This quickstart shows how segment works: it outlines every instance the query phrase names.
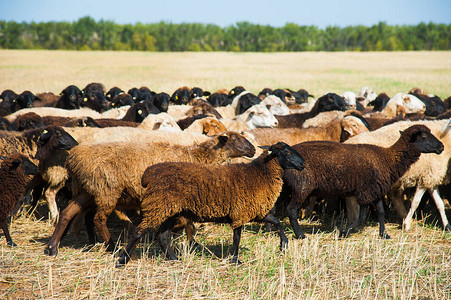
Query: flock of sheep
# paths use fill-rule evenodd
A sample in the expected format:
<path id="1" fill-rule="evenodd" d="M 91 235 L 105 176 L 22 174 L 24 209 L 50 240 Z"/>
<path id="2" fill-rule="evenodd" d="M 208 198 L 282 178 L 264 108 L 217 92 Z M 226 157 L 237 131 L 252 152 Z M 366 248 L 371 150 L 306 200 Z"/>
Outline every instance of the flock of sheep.
<path id="1" fill-rule="evenodd" d="M 171 232 L 184 229 L 189 242 L 194 246 L 195 223 L 210 222 L 230 224 L 233 230 L 232 263 L 239 263 L 238 251 L 243 224 L 253 221 L 266 222 L 275 226 L 279 235 L 281 249 L 287 247 L 288 239 L 279 220 L 287 215 L 296 239 L 305 237 L 298 220 L 301 207 L 308 215 L 320 200 L 335 203 L 345 199 L 349 225 L 340 231 L 340 236 L 346 237 L 365 221 L 371 204 L 375 205 L 381 238 L 391 238 L 385 230 L 385 199 L 391 201 L 407 231 L 411 226 L 413 215 L 426 191 L 431 195 L 441 215 L 444 229 L 451 230 L 439 190 L 450 186 L 451 166 L 451 116 L 450 97 L 444 101 L 417 88 L 390 97 L 384 93 L 377 94 L 367 86 L 358 92 L 329 93 L 317 98 L 303 90 L 275 89 L 266 88 L 256 95 L 240 86 L 211 93 L 198 88 L 181 87 L 171 94 L 154 92 L 146 87 L 129 89 L 127 93 L 116 86 L 108 90 L 100 83 L 90 83 L 82 90 L 72 84 L 56 95 L 50 92 L 35 94 L 26 90 L 21 95 L 6 89 L 0 96 L 0 223 L 9 246 L 15 246 L 9 233 L 7 223 L 8 217 L 18 211 L 22 202 L 28 199 L 33 206 L 43 197 L 48 205 L 50 219 L 57 225 L 44 252 L 57 256 L 59 244 L 70 226 L 77 232 L 85 224 L 90 244 L 96 242 L 96 232 L 109 250 L 114 250 L 115 244 L 107 227 L 107 219 L 113 212 L 128 225 L 132 233 L 129 243 L 121 254 L 116 266 L 126 265 L 141 236 L 149 231 L 157 233 L 157 239 L 168 259 L 178 259 L 170 244 Z M 64 190 L 71 195 L 68 205 L 60 212 L 57 193 Z M 406 210 L 403 200 L 406 189 L 416 188 L 410 209 Z M 133 222 L 129 212 L 139 212 L 139 222 Z"/>

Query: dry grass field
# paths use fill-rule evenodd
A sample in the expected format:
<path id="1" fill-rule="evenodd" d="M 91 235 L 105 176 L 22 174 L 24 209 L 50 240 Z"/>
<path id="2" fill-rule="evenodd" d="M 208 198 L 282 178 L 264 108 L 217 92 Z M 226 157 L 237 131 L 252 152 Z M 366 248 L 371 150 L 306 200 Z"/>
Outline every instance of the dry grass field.
<path id="1" fill-rule="evenodd" d="M 256 93 L 265 87 L 298 89 L 303 88 L 318 96 L 331 91 L 340 93 L 346 90 L 358 91 L 362 86 L 370 86 L 377 92 L 385 92 L 391 95 L 401 91 L 407 91 L 416 86 L 443 97 L 451 96 L 451 52 L 347 52 L 329 53 L 325 52 L 285 53 L 163 53 L 141 52 L 94 52 L 1 50 L 0 55 L 0 90 L 9 89 L 19 92 L 27 89 L 33 92 L 51 91 L 58 93 L 72 83 L 82 88 L 89 82 L 103 82 L 107 88 L 117 86 L 127 90 L 132 87 L 148 86 L 152 90 L 159 92 L 164 91 L 170 93 L 180 86 L 199 86 L 207 90 L 214 91 L 220 88 L 231 88 L 239 84 Z"/>
<path id="2" fill-rule="evenodd" d="M 383 240 L 378 237 L 378 225 L 374 215 L 370 215 L 366 228 L 347 239 L 339 239 L 337 229 L 344 226 L 345 219 L 342 214 L 326 217 L 320 214 L 301 223 L 307 234 L 305 240 L 294 240 L 287 221 L 285 223 L 289 239 L 289 248 L 284 252 L 278 251 L 279 239 L 275 233 L 262 230 L 259 224 L 249 223 L 243 232 L 240 250 L 241 266 L 229 264 L 229 252 L 232 242 L 232 231 L 228 226 L 209 224 L 200 227 L 195 238 L 202 246 L 192 251 L 187 249 L 183 235 L 173 240 L 180 252 L 180 261 L 167 261 L 156 243 L 149 236 L 136 250 L 129 264 L 123 268 L 115 268 L 118 251 L 114 255 L 105 252 L 100 243 L 89 249 L 84 246 L 88 238 L 83 230 L 78 238 L 70 234 L 63 240 L 57 257 L 44 256 L 44 248 L 54 229 L 48 221 L 46 207 L 42 203 L 31 216 L 23 212 L 14 219 L 9 228 L 18 248 L 7 247 L 4 237 L 0 236 L 0 299 L 291 299 L 451 299 L 451 233 L 442 232 L 440 220 L 435 211 L 414 223 L 411 231 L 405 233 L 400 227 L 400 221 L 391 210 L 387 216 L 387 230 L 393 239 Z M 451 52 L 341 53 L 282 53 L 266 54 L 244 53 L 158 53 L 122 52 L 0 51 L 0 90 L 9 89 L 19 92 L 27 89 L 36 92 L 51 91 L 58 93 L 68 85 L 73 84 L 83 87 L 91 81 L 102 82 L 108 87 L 118 86 L 124 89 L 146 85 L 153 90 L 171 92 L 182 85 L 199 86 L 210 91 L 242 85 L 255 93 L 265 87 L 304 88 L 318 96 L 329 91 L 341 92 L 347 90 L 357 91 L 361 86 L 371 86 L 378 92 L 384 91 L 391 95 L 417 86 L 443 97 L 451 96 Z M 113 217 L 108 223 L 114 238 L 119 238 L 118 249 L 122 248 L 127 241 L 127 234 Z M 448 204 L 447 213 L 451 218 L 451 210 Z"/>

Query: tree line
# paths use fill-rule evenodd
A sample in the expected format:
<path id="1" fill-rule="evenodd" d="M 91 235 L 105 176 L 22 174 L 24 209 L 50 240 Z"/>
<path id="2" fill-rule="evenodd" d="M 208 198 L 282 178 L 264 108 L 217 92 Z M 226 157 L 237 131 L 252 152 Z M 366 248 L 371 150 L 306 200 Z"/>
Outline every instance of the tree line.
<path id="1" fill-rule="evenodd" d="M 119 24 L 106 20 L 95 21 L 92 17 L 83 17 L 74 22 L 60 22 L 20 23 L 0 20 L 0 49 L 44 49 L 67 50 L 126 50 L 149 51 L 239 51 L 267 52 L 290 51 L 393 51 L 416 50 L 451 50 L 451 24 L 421 23 L 417 25 L 392 26 L 382 22 L 372 26 L 351 26 L 345 27 L 329 26 L 324 29 L 313 26 L 305 26 L 289 23 L 282 27 L 276 27 L 240 22 L 224 28 L 212 24 L 190 23 L 175 24 L 164 22 L 148 24 Z"/>

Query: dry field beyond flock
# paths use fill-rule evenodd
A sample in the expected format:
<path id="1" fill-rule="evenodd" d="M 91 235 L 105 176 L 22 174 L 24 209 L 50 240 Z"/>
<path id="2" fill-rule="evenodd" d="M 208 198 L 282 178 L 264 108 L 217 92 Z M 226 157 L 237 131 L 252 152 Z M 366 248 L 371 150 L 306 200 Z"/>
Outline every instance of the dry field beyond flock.
<path id="1" fill-rule="evenodd" d="M 386 229 L 392 239 L 384 239 L 379 236 L 379 225 L 375 210 L 371 208 L 367 221 L 361 230 L 347 238 L 339 238 L 339 229 L 346 226 L 347 219 L 344 211 L 329 214 L 317 210 L 312 216 L 298 220 L 306 235 L 306 239 L 296 239 L 287 217 L 281 221 L 288 238 L 288 248 L 284 251 L 279 250 L 279 238 L 276 231 L 266 230 L 262 223 L 248 223 L 244 226 L 239 249 L 241 265 L 231 264 L 232 230 L 228 224 L 197 223 L 196 241 L 200 244 L 194 249 L 189 248 L 185 234 L 174 235 L 172 240 L 180 260 L 168 261 L 152 234 L 145 235 L 134 252 L 129 263 L 119 269 L 115 266 L 121 251 L 129 242 L 129 233 L 112 213 L 107 225 L 116 244 L 114 252 L 108 252 L 102 242 L 89 247 L 85 228 L 77 236 L 71 232 L 62 240 L 56 258 L 43 254 L 55 227 L 49 220 L 47 205 L 41 200 L 33 212 L 26 206 L 10 221 L 10 233 L 17 247 L 7 247 L 4 234 L 0 231 L 0 299 L 326 299 L 451 299 L 451 232 L 443 230 L 441 219 L 432 199 L 415 216 L 411 229 L 406 231 L 391 204 L 387 200 Z M 200 87 L 211 92 L 241 85 L 255 94 L 266 87 L 275 88 L 305 89 L 317 97 L 330 92 L 359 91 L 360 87 L 368 86 L 378 93 L 384 92 L 391 96 L 417 86 L 446 100 L 451 94 L 451 52 L 406 52 L 270 53 L 188 53 L 38 51 L 0 50 L 0 92 L 9 88 L 17 93 L 30 89 L 34 94 L 49 91 L 58 94 L 68 85 L 76 85 L 81 89 L 91 82 L 102 82 L 108 89 L 116 85 L 126 91 L 133 87 L 148 86 L 152 91 L 171 93 L 181 86 Z M 443 194 L 446 215 L 451 219 L 451 195 Z M 60 208 L 67 204 L 67 199 L 63 198 Z"/>

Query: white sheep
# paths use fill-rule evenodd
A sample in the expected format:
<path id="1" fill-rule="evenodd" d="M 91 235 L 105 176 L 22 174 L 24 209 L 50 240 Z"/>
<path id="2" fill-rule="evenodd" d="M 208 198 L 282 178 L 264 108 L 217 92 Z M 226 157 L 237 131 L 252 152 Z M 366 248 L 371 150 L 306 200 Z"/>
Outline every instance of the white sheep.
<path id="1" fill-rule="evenodd" d="M 162 131 L 177 132 L 181 131 L 181 130 L 179 126 L 174 119 L 174 118 L 167 113 L 161 113 L 157 114 L 151 114 L 146 117 L 141 123 L 138 127 L 139 128 L 149 130 L 157 130 Z"/>
<path id="2" fill-rule="evenodd" d="M 228 130 L 236 131 L 240 131 L 252 129 L 262 127 L 277 127 L 278 123 L 277 119 L 274 116 L 264 105 L 258 104 L 260 105 L 254 105 L 240 115 L 237 116 L 233 119 L 221 119 L 220 121 L 225 125 Z"/>
<path id="3" fill-rule="evenodd" d="M 263 99 L 260 104 L 266 106 L 273 114 L 274 115 L 286 115 L 290 114 L 290 110 L 286 104 L 278 97 L 274 95 L 270 95 Z"/>
<path id="4" fill-rule="evenodd" d="M 386 106 L 382 111 L 386 116 L 391 117 L 395 117 L 398 113 L 406 114 L 410 114 L 417 113 L 422 114 L 425 112 L 426 108 L 425 104 L 418 98 L 416 96 L 404 93 L 398 93 L 389 100 Z"/>
<path id="5" fill-rule="evenodd" d="M 341 96 L 343 97 L 351 109 L 356 109 L 356 94 L 354 92 L 350 91 L 345 91 Z"/>

